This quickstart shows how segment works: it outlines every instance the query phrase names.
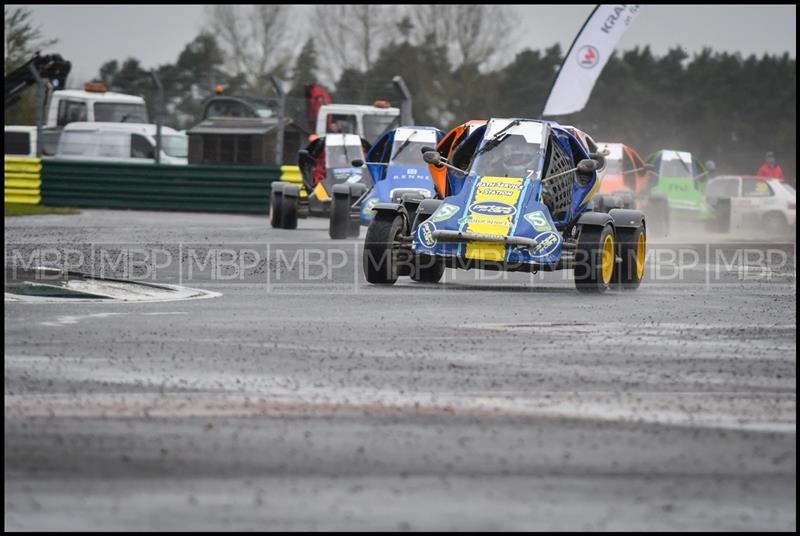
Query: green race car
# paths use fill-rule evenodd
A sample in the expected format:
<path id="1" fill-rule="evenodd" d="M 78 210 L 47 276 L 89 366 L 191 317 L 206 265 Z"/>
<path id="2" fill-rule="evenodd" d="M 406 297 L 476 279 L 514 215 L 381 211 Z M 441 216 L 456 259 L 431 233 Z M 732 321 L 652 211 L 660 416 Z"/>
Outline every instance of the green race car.
<path id="1" fill-rule="evenodd" d="M 645 212 L 651 214 L 651 221 L 654 228 L 660 229 L 659 234 L 668 234 L 671 219 L 689 220 L 707 222 L 714 220 L 715 216 L 713 208 L 707 203 L 705 195 L 705 185 L 715 167 L 714 163 L 710 161 L 703 165 L 688 152 L 672 150 L 661 150 L 648 157 L 647 161 L 652 167 L 653 184 L 646 193 L 644 206 Z"/>

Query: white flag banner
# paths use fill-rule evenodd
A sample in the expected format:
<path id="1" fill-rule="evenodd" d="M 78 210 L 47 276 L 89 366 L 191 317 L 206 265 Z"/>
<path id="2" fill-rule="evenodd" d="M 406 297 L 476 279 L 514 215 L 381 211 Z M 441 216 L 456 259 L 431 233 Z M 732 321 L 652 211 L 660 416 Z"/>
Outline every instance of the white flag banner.
<path id="1" fill-rule="evenodd" d="M 614 50 L 621 37 L 629 27 L 640 10 L 641 5 L 598 5 L 591 14 L 573 42 L 562 64 L 545 106 L 542 116 L 564 115 L 582 110 L 588 101 L 595 83 Z"/>

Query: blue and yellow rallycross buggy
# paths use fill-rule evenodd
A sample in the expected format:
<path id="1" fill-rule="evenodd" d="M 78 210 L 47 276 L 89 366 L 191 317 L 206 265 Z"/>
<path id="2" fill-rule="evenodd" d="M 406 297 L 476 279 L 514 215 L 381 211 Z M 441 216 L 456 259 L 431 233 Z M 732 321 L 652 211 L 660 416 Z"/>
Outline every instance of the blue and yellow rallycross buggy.
<path id="1" fill-rule="evenodd" d="M 368 283 L 392 284 L 404 274 L 419 282 L 439 282 L 446 268 L 528 271 L 574 269 L 576 288 L 581 291 L 602 292 L 613 286 L 637 288 L 644 274 L 646 227 L 644 215 L 636 210 L 614 209 L 607 213 L 589 211 L 586 206 L 599 185 L 597 172 L 603 165 L 603 156 L 593 152 L 594 144 L 588 136 L 575 137 L 574 129 L 563 128 L 555 122 L 524 119 L 492 119 L 485 125 L 475 130 L 447 160 L 432 148 L 423 148 L 425 161 L 431 166 L 447 168 L 447 191 L 444 199 L 422 199 L 412 195 L 404 196 L 399 202 L 374 204 L 374 214 L 365 239 L 363 266 Z"/>

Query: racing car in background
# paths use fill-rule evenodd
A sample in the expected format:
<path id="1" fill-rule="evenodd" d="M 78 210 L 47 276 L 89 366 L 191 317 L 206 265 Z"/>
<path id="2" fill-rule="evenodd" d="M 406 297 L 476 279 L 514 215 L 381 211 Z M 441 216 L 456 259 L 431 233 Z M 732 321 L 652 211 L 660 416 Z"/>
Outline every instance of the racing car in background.
<path id="1" fill-rule="evenodd" d="M 636 210 L 615 209 L 606 213 L 587 211 L 587 205 L 599 185 L 596 170 L 603 164 L 600 157 L 590 155 L 584 142 L 554 122 L 528 119 L 501 119 L 497 118 L 474 130 L 447 160 L 432 148 L 426 148 L 424 156 L 429 165 L 446 167 L 450 183 L 460 181 L 460 189 L 443 199 L 426 199 L 409 208 L 403 200 L 373 205 L 375 216 L 368 228 L 364 246 L 363 268 L 367 281 L 374 284 L 394 284 L 401 275 L 420 282 L 439 282 L 446 267 L 535 272 L 539 270 L 574 269 L 576 289 L 588 292 L 603 292 L 614 284 L 624 288 L 637 288 L 644 274 L 646 227 L 644 215 Z"/>
<path id="2" fill-rule="evenodd" d="M 635 209 L 642 210 L 647 216 L 650 236 L 666 236 L 669 232 L 670 219 L 668 198 L 662 193 L 652 192 L 652 188 L 656 184 L 657 178 L 653 165 L 645 163 L 640 155 L 628 145 L 621 143 L 599 142 L 598 151 L 605 156 L 605 167 L 600 173 L 601 185 L 588 206 L 593 210 L 605 212 L 615 208 Z"/>
<path id="3" fill-rule="evenodd" d="M 728 229 L 723 230 L 747 230 L 755 232 L 762 231 L 771 237 L 779 237 L 787 233 L 796 226 L 796 191 L 791 185 L 781 179 L 742 175 L 725 175 L 709 180 L 705 188 L 705 194 L 708 204 L 717 212 L 728 212 L 726 220 Z"/>
<path id="4" fill-rule="evenodd" d="M 430 171 L 422 156 L 420 148 L 437 145 L 444 135 L 442 131 L 433 127 L 423 126 L 403 126 L 390 131 L 381 136 L 366 155 L 368 161 L 357 159 L 352 162 L 353 167 L 366 167 L 373 180 L 372 186 L 368 187 L 361 183 L 344 183 L 335 185 L 333 189 L 330 234 L 332 238 L 343 238 L 357 236 L 361 224 L 369 224 L 373 218 L 375 206 L 380 203 L 397 203 L 405 196 L 409 197 L 408 206 L 411 207 L 412 200 L 418 201 L 439 196 Z"/>
<path id="5" fill-rule="evenodd" d="M 703 166 L 690 152 L 673 150 L 660 150 L 650 155 L 646 162 L 652 169 L 655 179 L 644 200 L 647 206 L 647 212 L 651 214 L 651 223 L 654 228 L 663 229 L 668 234 L 673 216 L 683 220 L 691 220 L 709 223 L 715 219 L 715 213 L 705 200 L 704 187 L 715 167 L 714 161 L 709 161 Z"/>
<path id="6" fill-rule="evenodd" d="M 372 185 L 372 179 L 361 167 L 352 167 L 352 160 L 362 158 L 371 147 L 368 141 L 354 134 L 329 133 L 325 136 L 313 139 L 305 149 L 298 151 L 298 163 L 302 177 L 302 185 L 285 182 L 274 182 L 271 187 L 271 208 L 270 219 L 272 228 L 296 229 L 298 218 L 306 218 L 312 213 L 326 214 L 330 212 L 331 198 L 335 186 L 339 184 L 362 184 L 366 189 Z"/>
<path id="7" fill-rule="evenodd" d="M 622 143 L 598 142 L 598 151 L 605 155 L 605 167 L 600 173 L 600 187 L 590 202 L 590 208 L 601 211 L 607 211 L 613 208 L 620 208 L 633 209 L 640 208 L 638 200 L 645 194 L 651 174 L 649 172 L 650 168 L 645 164 L 642 158 L 634 149 Z"/>

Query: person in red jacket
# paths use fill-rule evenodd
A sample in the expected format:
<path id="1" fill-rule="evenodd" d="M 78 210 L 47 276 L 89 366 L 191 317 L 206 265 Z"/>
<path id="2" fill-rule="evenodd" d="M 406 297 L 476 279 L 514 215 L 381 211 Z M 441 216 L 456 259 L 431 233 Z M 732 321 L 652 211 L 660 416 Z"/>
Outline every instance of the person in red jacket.
<path id="1" fill-rule="evenodd" d="M 784 175 L 782 169 L 777 163 L 773 152 L 767 152 L 764 164 L 758 169 L 757 174 L 759 177 L 783 179 Z"/>

